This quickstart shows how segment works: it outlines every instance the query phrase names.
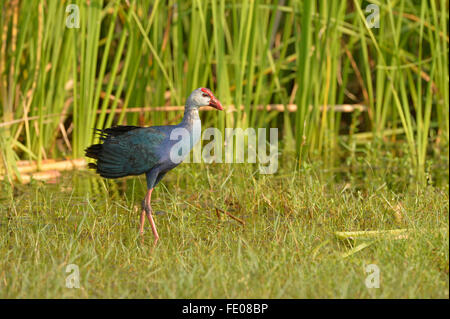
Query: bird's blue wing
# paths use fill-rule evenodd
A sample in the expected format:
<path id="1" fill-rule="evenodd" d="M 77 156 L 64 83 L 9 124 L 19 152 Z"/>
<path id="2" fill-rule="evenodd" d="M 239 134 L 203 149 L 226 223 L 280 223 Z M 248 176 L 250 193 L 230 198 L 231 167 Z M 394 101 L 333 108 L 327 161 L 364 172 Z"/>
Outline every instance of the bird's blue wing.
<path id="1" fill-rule="evenodd" d="M 98 173 L 103 177 L 114 178 L 132 175 L 139 175 L 148 171 L 160 161 L 161 157 L 160 147 L 167 138 L 167 133 L 155 127 L 130 127 L 123 133 L 123 128 L 115 130 L 111 128 L 104 131 L 102 139 L 104 143 L 91 146 L 86 153 L 88 155 L 89 150 L 97 145 L 96 157 L 90 156 L 91 157 L 97 158 L 96 168 Z"/>

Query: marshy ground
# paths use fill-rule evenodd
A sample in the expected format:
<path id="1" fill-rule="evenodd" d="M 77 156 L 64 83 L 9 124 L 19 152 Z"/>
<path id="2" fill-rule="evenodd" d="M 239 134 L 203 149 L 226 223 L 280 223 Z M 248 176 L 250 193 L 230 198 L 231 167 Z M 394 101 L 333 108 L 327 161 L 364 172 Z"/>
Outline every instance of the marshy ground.
<path id="1" fill-rule="evenodd" d="M 87 171 L 65 174 L 58 184 L 35 183 L 16 187 L 12 190 L 4 184 L 0 204 L 0 297 L 9 298 L 449 298 L 449 222 L 448 167 L 444 167 L 441 178 L 426 186 L 418 186 L 406 182 L 405 169 L 377 168 L 369 165 L 353 170 L 325 170 L 312 166 L 299 170 L 284 168 L 274 175 L 259 175 L 257 167 L 246 164 L 237 165 L 215 164 L 184 164 L 166 176 L 155 192 L 153 206 L 161 239 L 154 249 L 152 234 L 147 223 L 143 244 L 138 233 L 140 201 L 145 191 L 145 177 L 140 177 L 108 182 Z M 335 235 L 335 231 L 385 230 L 410 229 L 407 237 L 394 239 L 381 235 L 370 246 L 353 253 L 351 249 L 360 243 L 340 240 Z M 365 282 L 368 275 L 364 268 L 370 264 L 378 265 L 380 272 L 380 288 L 367 289 Z M 79 288 L 66 288 L 66 280 L 71 274 L 70 263 L 79 266 Z M 217 213 L 216 207 L 245 221 L 245 226 L 223 213 Z"/>

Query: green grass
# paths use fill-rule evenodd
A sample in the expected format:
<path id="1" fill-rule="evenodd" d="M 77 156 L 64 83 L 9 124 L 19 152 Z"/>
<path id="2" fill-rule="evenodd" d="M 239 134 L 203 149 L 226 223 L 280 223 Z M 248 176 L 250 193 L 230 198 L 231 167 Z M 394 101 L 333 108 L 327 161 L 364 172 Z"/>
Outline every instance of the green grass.
<path id="1" fill-rule="evenodd" d="M 60 185 L 35 184 L 15 187 L 10 196 L 0 198 L 0 298 L 449 298 L 449 224 L 448 167 L 441 180 L 424 187 L 402 179 L 408 173 L 405 168 L 386 165 L 379 167 L 362 162 L 350 169 L 322 170 L 319 164 L 298 171 L 285 167 L 275 175 L 267 176 L 259 175 L 256 168 L 249 165 L 214 165 L 184 164 L 167 175 L 153 194 L 153 211 L 165 213 L 156 215 L 156 222 L 161 239 L 156 247 L 152 248 L 153 239 L 148 222 L 143 244 L 138 234 L 139 212 L 138 205 L 145 192 L 145 181 L 143 177 L 106 182 L 85 171 L 64 175 Z M 409 238 L 396 240 L 381 237 L 376 243 L 345 258 L 341 255 L 351 250 L 351 244 L 335 238 L 334 232 L 341 231 L 402 229 L 410 228 Z M 364 283 L 367 275 L 364 266 L 375 263 L 381 269 L 380 289 L 367 289 Z M 80 270 L 80 289 L 65 288 L 67 264 L 77 264 Z M 216 217 L 215 206 L 245 220 L 245 227 L 226 216 Z M 4 195 L 10 189 L 7 183 L 2 183 Z M 386 174 L 395 170 L 397 174 Z"/>

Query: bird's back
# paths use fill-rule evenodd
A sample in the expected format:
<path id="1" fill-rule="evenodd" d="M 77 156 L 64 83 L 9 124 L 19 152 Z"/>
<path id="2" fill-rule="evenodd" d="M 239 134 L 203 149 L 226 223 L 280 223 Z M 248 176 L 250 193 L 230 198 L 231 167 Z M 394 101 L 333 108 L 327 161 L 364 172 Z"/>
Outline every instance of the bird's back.
<path id="1" fill-rule="evenodd" d="M 117 126 L 100 131 L 100 138 L 103 144 L 95 144 L 86 149 L 86 156 L 97 159 L 96 164 L 91 163 L 90 167 L 95 168 L 100 175 L 107 178 L 116 178 L 131 175 L 139 175 L 149 171 L 154 166 L 159 163 L 164 154 L 161 149 L 163 142 L 168 139 L 168 133 L 160 127 Z"/>

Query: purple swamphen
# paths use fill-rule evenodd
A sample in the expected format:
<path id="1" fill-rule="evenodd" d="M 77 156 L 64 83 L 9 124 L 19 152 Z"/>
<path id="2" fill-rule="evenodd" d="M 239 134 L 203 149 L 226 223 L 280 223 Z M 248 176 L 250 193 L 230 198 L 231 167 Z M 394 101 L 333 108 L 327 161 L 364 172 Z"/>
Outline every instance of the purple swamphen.
<path id="1" fill-rule="evenodd" d="M 211 106 L 219 110 L 223 110 L 222 105 L 208 88 L 198 88 L 191 93 L 186 102 L 183 120 L 177 125 L 156 126 L 150 127 L 128 126 L 117 126 L 101 130 L 97 130 L 100 135 L 101 144 L 93 144 L 85 150 L 85 156 L 96 159 L 96 163 L 90 163 L 89 167 L 95 169 L 97 173 L 106 178 L 115 178 L 146 173 L 147 187 L 148 191 L 142 203 L 142 211 L 140 219 L 140 233 L 143 234 L 144 228 L 145 214 L 150 222 L 155 239 L 155 245 L 159 238 L 152 215 L 151 198 L 152 191 L 166 173 L 177 166 L 199 140 L 201 129 L 200 120 L 198 111 L 200 106 Z M 183 143 L 173 135 L 180 137 L 175 132 L 181 133 L 186 132 L 189 136 L 188 141 Z M 173 152 L 176 147 L 181 148 L 184 153 Z M 174 160 L 174 154 L 179 156 Z"/>

